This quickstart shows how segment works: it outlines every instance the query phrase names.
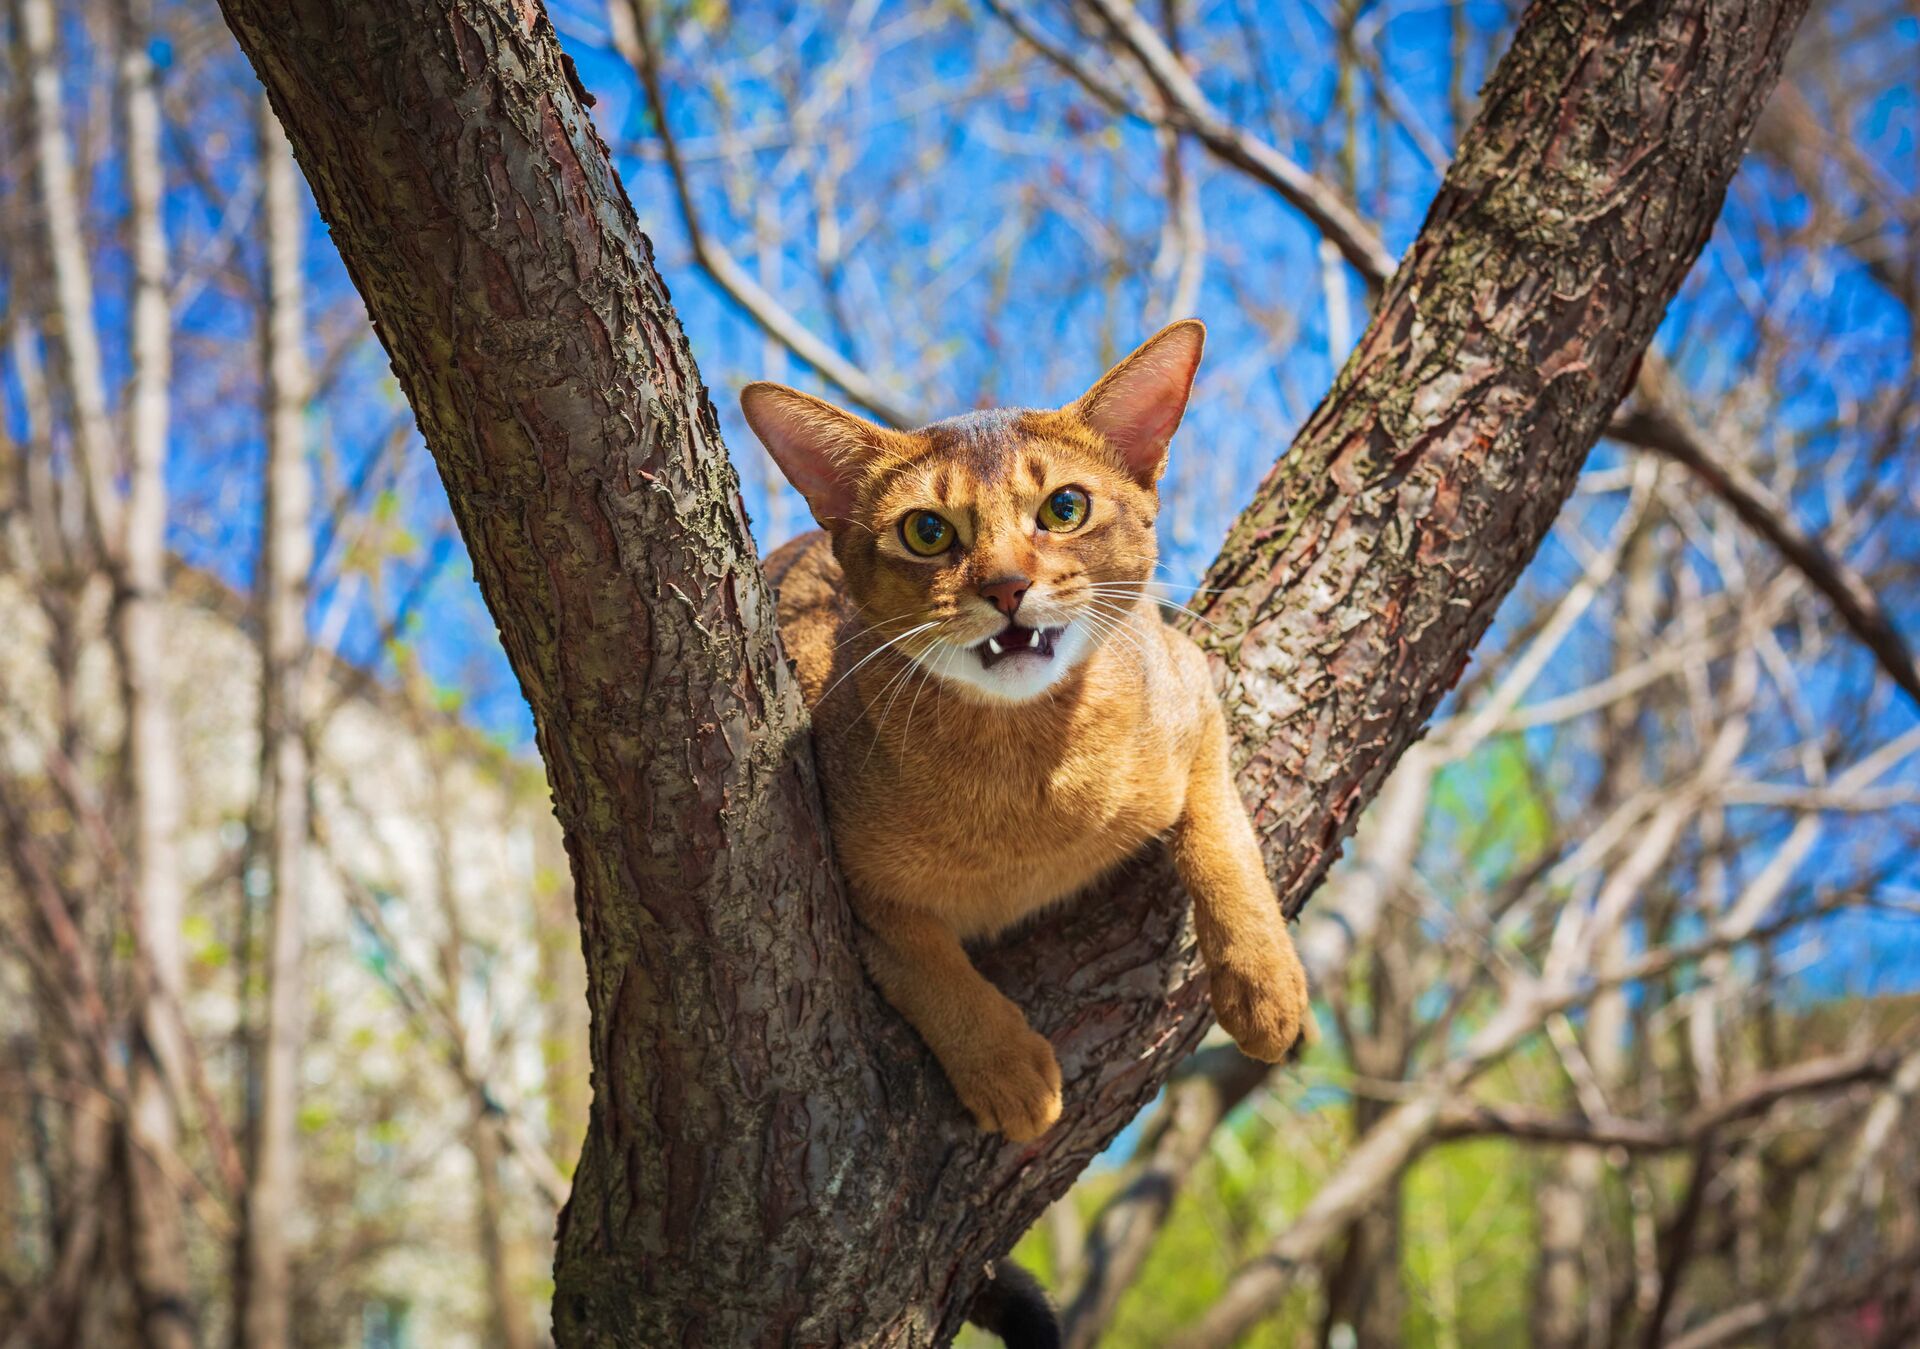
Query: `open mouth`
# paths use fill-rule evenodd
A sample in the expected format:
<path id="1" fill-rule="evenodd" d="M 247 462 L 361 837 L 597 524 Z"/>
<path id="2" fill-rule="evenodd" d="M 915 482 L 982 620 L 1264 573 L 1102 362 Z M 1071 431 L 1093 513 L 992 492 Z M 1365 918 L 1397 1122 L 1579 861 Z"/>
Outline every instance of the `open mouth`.
<path id="1" fill-rule="evenodd" d="M 1047 660 L 1053 658 L 1056 638 L 1065 630 L 1061 627 L 1033 629 L 1014 623 L 999 633 L 974 647 L 984 667 L 990 669 L 1003 660 L 1024 656 Z"/>

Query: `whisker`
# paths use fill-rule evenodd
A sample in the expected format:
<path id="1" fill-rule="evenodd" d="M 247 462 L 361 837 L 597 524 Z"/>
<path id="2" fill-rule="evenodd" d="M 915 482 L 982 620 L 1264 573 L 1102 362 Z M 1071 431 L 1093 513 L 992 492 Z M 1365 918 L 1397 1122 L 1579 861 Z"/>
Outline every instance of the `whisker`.
<path id="1" fill-rule="evenodd" d="M 909 677 L 916 666 L 910 661 L 906 666 L 888 681 L 863 710 L 862 716 L 879 704 L 888 691 Z M 863 772 L 882 739 L 887 712 L 883 709 L 872 724 L 868 752 L 863 758 L 861 768 Z"/>
<path id="2" fill-rule="evenodd" d="M 1144 595 L 1162 608 L 1183 614 L 1210 628 L 1218 627 L 1216 623 L 1186 606 L 1168 598 L 1144 590 L 1116 589 L 1108 590 L 1105 585 L 1096 585 L 1089 588 L 1089 593 L 1108 596 L 1128 596 L 1137 598 Z"/>
<path id="3" fill-rule="evenodd" d="M 906 723 L 902 734 L 903 741 L 910 741 L 912 720 L 921 694 L 925 692 L 928 683 L 933 677 L 933 669 L 931 665 L 922 665 L 922 676 L 910 705 Z"/>
<path id="4" fill-rule="evenodd" d="M 862 772 L 881 739 L 892 709 L 916 672 L 925 675 L 929 669 L 918 660 L 909 659 L 905 668 L 890 680 L 874 698 L 875 704 L 892 689 L 891 694 L 874 727 L 874 736 L 862 765 Z M 910 705 L 909 724 L 910 730 L 911 710 Z"/>
<path id="5" fill-rule="evenodd" d="M 1118 551 L 1111 555 L 1119 558 L 1147 564 L 1154 571 L 1171 571 L 1171 566 L 1156 554 L 1134 553 Z M 1183 583 L 1172 581 L 1163 581 L 1157 583 L 1177 586 L 1182 589 L 1201 590 L 1201 587 L 1188 586 Z M 1223 592 L 1206 592 L 1210 593 L 1225 593 Z"/>
<path id="6" fill-rule="evenodd" d="M 1122 581 L 1106 581 L 1090 583 L 1099 588 L 1128 593 L 1160 593 L 1170 589 L 1186 590 L 1196 594 L 1227 594 L 1229 590 L 1208 588 L 1176 586 L 1166 582 L 1147 580 L 1138 582 Z"/>
<path id="7" fill-rule="evenodd" d="M 1125 623 L 1111 616 L 1111 611 L 1103 609 L 1097 611 L 1091 608 L 1081 616 L 1095 632 L 1101 637 L 1103 644 L 1110 643 L 1116 636 L 1130 645 L 1143 666 L 1147 655 L 1136 634 L 1130 631 Z"/>
<path id="8" fill-rule="evenodd" d="M 1130 611 L 1120 608 L 1109 601 L 1096 597 L 1088 601 L 1092 610 L 1104 616 L 1106 620 L 1138 645 L 1139 634 L 1133 631 L 1130 622 L 1132 615 Z"/>
<path id="9" fill-rule="evenodd" d="M 822 695 L 818 701 L 823 704 L 833 691 L 871 660 L 900 643 L 926 630 L 940 626 L 937 621 L 929 621 L 918 626 L 887 641 L 868 654 L 832 683 Z"/>
<path id="10" fill-rule="evenodd" d="M 835 651 L 864 637 L 900 623 L 913 622 L 914 615 L 904 615 L 896 618 L 883 620 L 870 624 L 835 644 Z"/>
<path id="11" fill-rule="evenodd" d="M 1160 586 L 1176 589 L 1198 594 L 1230 594 L 1233 588 L 1213 588 L 1190 585 L 1173 581 L 1148 578 L 1140 581 L 1126 581 L 1122 580 L 1102 582 L 1096 584 L 1142 588 Z"/>
<path id="12" fill-rule="evenodd" d="M 1123 634 L 1106 631 L 1102 637 L 1102 649 L 1111 651 L 1119 658 L 1131 657 L 1137 668 L 1144 669 L 1144 654 L 1132 639 Z"/>

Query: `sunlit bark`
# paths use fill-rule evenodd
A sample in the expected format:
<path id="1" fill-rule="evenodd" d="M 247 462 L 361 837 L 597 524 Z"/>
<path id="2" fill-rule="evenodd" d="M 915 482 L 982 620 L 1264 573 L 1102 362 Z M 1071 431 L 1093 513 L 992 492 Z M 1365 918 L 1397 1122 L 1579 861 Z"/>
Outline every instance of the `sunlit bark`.
<path id="1" fill-rule="evenodd" d="M 1204 984 L 1165 868 L 1149 867 L 982 962 L 1053 1039 L 1067 1077 L 1067 1114 L 1038 1148 L 1017 1149 L 966 1128 L 933 1064 L 860 978 L 831 870 L 800 714 L 711 409 L 625 196 L 542 11 L 488 0 L 423 0 L 387 7 L 224 0 L 229 20 L 262 76 L 418 415 L 535 720 L 576 874 L 593 1012 L 594 1115 L 562 1231 L 554 1320 L 561 1343 L 939 1343 L 952 1335 L 982 1271 L 1142 1105 L 1205 1027 Z M 1714 0 L 1612 9 L 1548 0 L 1530 10 L 1419 236 L 1337 384 L 1235 528 L 1208 585 L 1229 591 L 1208 607 L 1249 799 L 1289 913 L 1310 895 L 1355 817 L 1452 681 L 1551 522 L 1702 242 L 1804 3 Z M 1272 1288 L 1246 1286 L 1207 1331 L 1221 1344 L 1269 1304 Z"/>

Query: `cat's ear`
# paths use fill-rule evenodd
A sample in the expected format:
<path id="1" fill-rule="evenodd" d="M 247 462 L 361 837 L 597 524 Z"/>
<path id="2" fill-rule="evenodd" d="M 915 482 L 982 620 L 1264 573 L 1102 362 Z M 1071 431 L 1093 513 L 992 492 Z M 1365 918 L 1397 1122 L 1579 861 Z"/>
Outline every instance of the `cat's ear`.
<path id="1" fill-rule="evenodd" d="M 1110 371 L 1068 409 L 1117 451 L 1136 480 L 1149 488 L 1157 482 L 1165 465 L 1168 445 L 1183 416 L 1202 354 L 1206 328 L 1196 319 L 1178 320 L 1154 335 Z"/>
<path id="2" fill-rule="evenodd" d="M 754 382 L 744 387 L 740 399 L 744 418 L 786 477 L 807 502 L 816 521 L 830 530 L 851 517 L 854 487 L 861 466 L 882 444 L 887 433 L 879 427 L 818 398 L 773 382 Z"/>

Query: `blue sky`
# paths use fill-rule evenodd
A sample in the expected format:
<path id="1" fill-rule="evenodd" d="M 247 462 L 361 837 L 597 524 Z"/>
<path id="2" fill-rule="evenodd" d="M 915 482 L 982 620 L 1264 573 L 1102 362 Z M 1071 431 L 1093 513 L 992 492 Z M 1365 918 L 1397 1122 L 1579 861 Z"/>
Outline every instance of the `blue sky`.
<path id="1" fill-rule="evenodd" d="M 1161 150 L 1150 128 L 1112 118 L 1021 49 L 979 9 L 884 5 L 735 4 L 711 31 L 679 30 L 666 55 L 673 128 L 686 147 L 707 227 L 745 259 L 772 266 L 785 302 L 850 357 L 887 373 L 917 402 L 943 414 L 991 402 L 1065 402 L 1163 319 Z M 1713 241 L 1664 326 L 1659 342 L 1703 399 L 1740 399 L 1732 420 L 1759 439 L 1791 437 L 1802 461 L 1848 465 L 1833 485 L 1805 477 L 1774 483 L 1809 527 L 1827 529 L 1834 486 L 1886 490 L 1889 520 L 1852 546 L 1863 565 L 1900 556 L 1911 520 L 1898 455 L 1877 458 L 1845 418 L 1909 378 L 1911 317 L 1844 254 L 1803 241 L 1813 206 L 1779 169 L 1754 160 L 1741 172 Z M 323 494 L 355 503 L 318 569 L 312 620 L 351 660 L 383 666 L 391 615 L 452 708 L 527 753 L 531 726 L 454 533 L 437 478 L 320 220 L 312 218 L 308 267 L 316 353 L 328 380 L 310 418 Z M 163 45 L 171 107 L 169 223 L 182 280 L 172 469 L 173 541 L 181 556 L 244 589 L 253 571 L 262 444 L 252 363 L 251 74 L 230 47 L 178 59 Z M 1170 580 L 1196 581 L 1239 506 L 1325 390 L 1340 356 L 1315 235 L 1271 194 L 1188 150 L 1208 233 L 1208 265 L 1194 310 L 1210 324 L 1209 360 L 1174 452 L 1163 546 Z M 1319 4 L 1207 3 L 1190 6 L 1185 42 L 1218 106 L 1318 171 L 1336 177 L 1350 153 L 1357 199 L 1398 253 L 1416 233 L 1452 142 L 1454 8 L 1444 3 L 1370 5 L 1364 34 L 1391 77 L 1365 95 L 1392 105 L 1400 130 L 1367 111 L 1349 145 L 1337 97 L 1329 16 Z M 602 9 L 572 1 L 554 6 L 555 22 L 587 85 L 711 388 L 763 546 L 806 520 L 796 498 L 774 486 L 733 401 L 747 379 L 773 377 L 832 394 L 765 338 L 694 266 L 632 74 L 610 47 Z M 1853 116 L 1858 151 L 1891 192 L 1913 194 L 1920 165 L 1912 78 L 1889 78 L 1920 44 L 1911 13 L 1880 44 L 1843 46 L 1833 76 L 1876 92 Z M 1914 715 L 1849 643 L 1822 641 L 1797 691 L 1813 721 L 1834 726 L 1836 759 L 1908 727 Z M 874 60 L 858 61 L 819 115 L 847 136 L 831 211 L 816 196 L 819 156 L 794 154 L 785 126 L 796 74 L 818 82 L 845 56 L 850 16 L 869 9 Z M 1493 660 L 1531 600 L 1565 589 L 1619 507 L 1619 498 L 1582 499 L 1537 560 L 1482 652 Z M 1910 818 L 1895 811 L 1880 821 L 1836 823 L 1824 860 L 1849 870 L 1888 867 L 1905 884 Z M 1886 944 L 1884 922 L 1832 928 L 1852 957 L 1820 966 L 1842 982 L 1912 981 L 1909 943 Z M 111 387 L 125 383 L 126 255 L 105 226 L 93 237 Z M 1506 5 L 1466 4 L 1462 89 L 1471 95 L 1506 42 Z M 1605 616 L 1593 616 L 1542 680 L 1535 698 L 1581 686 L 1605 669 Z M 77 126 L 98 118 L 98 60 L 75 23 L 68 91 Z M 1781 713 L 1755 733 L 1754 770 L 1791 780 L 1791 720 Z M 1540 732 L 1529 749 L 1570 788 L 1594 767 Z M 1762 401 L 1750 378 L 1770 330 L 1809 334 L 1786 359 L 1770 359 Z M 109 159 L 90 178 L 96 221 L 120 217 L 119 175 Z M 1920 632 L 1910 568 L 1881 597 L 1908 632 Z M 726 125 L 764 143 L 745 163 L 711 153 Z M 827 224 L 851 236 L 836 268 L 822 270 L 820 242 Z M 1722 583 L 1721 560 L 1696 551 L 1689 563 L 1708 592 Z M 1825 7 L 1813 27 L 1840 33 L 1861 5 Z M 1366 297 L 1343 267 L 1336 281 L 1359 324 Z M 771 221 L 779 244 L 752 258 L 756 214 Z M 5 365 L 6 416 L 19 427 L 17 374 Z M 239 271 L 202 267 L 239 238 Z M 1623 452 L 1602 447 L 1594 466 L 1624 464 Z M 1812 637 L 1804 626 L 1783 632 L 1787 650 Z"/>

